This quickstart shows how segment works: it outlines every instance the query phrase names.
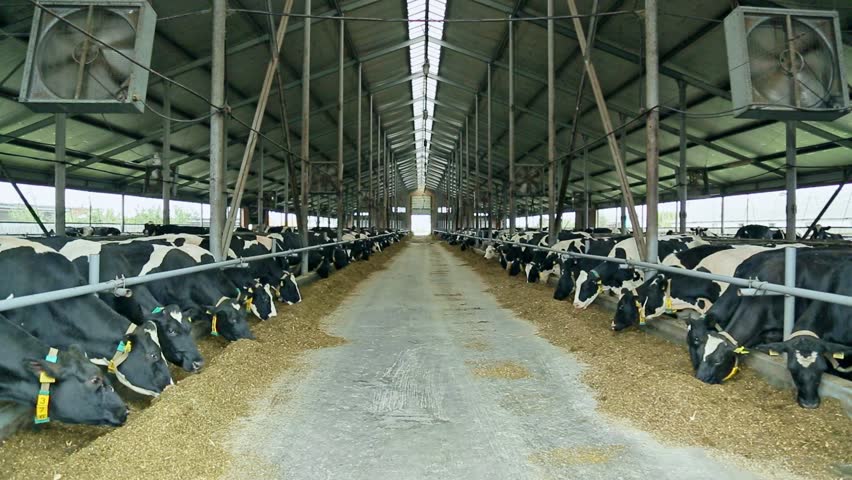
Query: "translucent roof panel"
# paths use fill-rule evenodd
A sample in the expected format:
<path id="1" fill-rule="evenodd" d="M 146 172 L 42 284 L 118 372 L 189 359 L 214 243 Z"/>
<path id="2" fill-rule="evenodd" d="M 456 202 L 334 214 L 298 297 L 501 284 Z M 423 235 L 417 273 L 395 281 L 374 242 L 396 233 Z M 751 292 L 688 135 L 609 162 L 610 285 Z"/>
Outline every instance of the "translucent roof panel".
<path id="1" fill-rule="evenodd" d="M 444 19 L 446 8 L 446 0 L 408 0 L 409 39 L 424 38 L 423 42 L 410 46 L 410 73 L 417 76 L 412 81 L 411 85 L 414 115 L 416 163 L 418 189 L 425 188 L 426 172 L 429 161 L 429 146 L 431 139 L 432 119 L 434 112 L 434 102 L 437 89 L 437 81 L 432 77 L 438 74 L 442 49 L 437 43 L 429 42 L 429 39 L 443 39 Z M 428 63 L 428 75 L 424 76 L 424 66 Z"/>

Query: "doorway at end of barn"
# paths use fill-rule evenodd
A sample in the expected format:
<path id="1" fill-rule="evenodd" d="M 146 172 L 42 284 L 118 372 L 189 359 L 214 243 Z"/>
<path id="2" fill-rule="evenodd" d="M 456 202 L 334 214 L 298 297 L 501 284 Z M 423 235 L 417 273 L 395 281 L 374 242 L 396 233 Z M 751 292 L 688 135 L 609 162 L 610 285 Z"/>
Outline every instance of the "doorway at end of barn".
<path id="1" fill-rule="evenodd" d="M 415 236 L 428 236 L 431 232 L 431 215 L 425 214 L 412 214 L 411 219 L 412 231 Z"/>

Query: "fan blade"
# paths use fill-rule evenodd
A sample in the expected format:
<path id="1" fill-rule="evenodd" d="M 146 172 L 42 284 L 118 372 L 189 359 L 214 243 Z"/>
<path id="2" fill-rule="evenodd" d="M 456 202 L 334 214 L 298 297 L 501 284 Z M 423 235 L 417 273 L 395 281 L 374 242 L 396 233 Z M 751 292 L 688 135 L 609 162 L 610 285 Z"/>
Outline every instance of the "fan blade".
<path id="1" fill-rule="evenodd" d="M 99 59 L 86 68 L 86 80 L 81 98 L 88 99 L 115 99 L 121 87 L 112 77 L 104 61 Z"/>
<path id="2" fill-rule="evenodd" d="M 105 11 L 94 27 L 95 36 L 108 45 L 120 49 L 133 49 L 136 36 L 134 28 L 128 23 L 126 19 L 117 14 L 110 11 Z"/>
<path id="3" fill-rule="evenodd" d="M 133 64 L 126 58 L 114 51 L 105 49 L 100 52 L 103 60 L 114 78 L 120 82 L 124 82 L 131 75 Z M 121 51 L 126 55 L 133 58 L 133 51 Z"/>
<path id="4" fill-rule="evenodd" d="M 829 95 L 827 88 L 823 84 L 811 71 L 806 69 L 800 72 L 796 76 L 796 80 L 799 85 L 800 106 L 807 108 L 818 108 L 826 103 L 826 100 Z"/>
<path id="5" fill-rule="evenodd" d="M 65 38 L 58 38 L 58 36 L 54 36 L 50 39 L 48 39 L 46 44 L 44 39 L 40 42 L 42 46 L 39 58 L 39 64 L 41 68 L 50 68 L 62 64 L 68 63 L 77 65 L 77 62 L 74 57 L 75 44 Z"/>
<path id="6" fill-rule="evenodd" d="M 748 44 L 750 55 L 758 52 L 771 56 L 776 56 L 786 49 L 785 43 L 786 37 L 785 30 L 772 21 L 766 21 L 754 28 L 748 36 Z"/>
<path id="7" fill-rule="evenodd" d="M 71 61 L 65 63 L 61 63 L 48 67 L 41 66 L 40 73 L 45 86 L 56 96 L 60 98 L 67 99 L 73 98 L 75 90 L 75 81 L 64 81 L 61 79 L 75 79 L 78 71 L 78 63 Z"/>
<path id="8" fill-rule="evenodd" d="M 779 72 L 778 74 L 766 75 L 759 79 L 751 79 L 755 90 L 766 99 L 766 103 L 774 104 L 781 103 L 788 103 L 792 101 L 792 83 L 790 77 Z"/>
<path id="9" fill-rule="evenodd" d="M 768 72 L 775 72 L 780 70 L 780 64 L 777 58 L 768 55 L 758 54 L 759 55 L 750 56 L 749 59 L 750 69 L 752 76 L 760 76 Z"/>

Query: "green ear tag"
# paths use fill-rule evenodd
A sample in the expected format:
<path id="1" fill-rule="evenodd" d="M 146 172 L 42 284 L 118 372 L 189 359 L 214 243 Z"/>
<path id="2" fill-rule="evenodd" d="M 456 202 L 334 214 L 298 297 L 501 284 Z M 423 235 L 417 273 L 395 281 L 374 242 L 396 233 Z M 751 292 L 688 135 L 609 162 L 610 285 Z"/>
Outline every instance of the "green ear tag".
<path id="1" fill-rule="evenodd" d="M 157 314 L 162 312 L 164 311 L 164 307 L 158 306 L 153 309 L 151 313 L 153 314 Z"/>

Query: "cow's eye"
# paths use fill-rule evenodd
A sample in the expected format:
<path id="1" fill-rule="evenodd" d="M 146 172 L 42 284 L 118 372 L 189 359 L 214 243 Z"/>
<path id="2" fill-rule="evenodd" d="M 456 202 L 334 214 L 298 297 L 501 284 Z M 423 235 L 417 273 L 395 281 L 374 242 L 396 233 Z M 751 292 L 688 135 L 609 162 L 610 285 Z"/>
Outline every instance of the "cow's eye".
<path id="1" fill-rule="evenodd" d="M 99 376 L 95 376 L 89 379 L 89 383 L 96 386 L 99 386 L 103 383 L 103 379 Z"/>
<path id="2" fill-rule="evenodd" d="M 159 357 L 157 353 L 155 352 L 153 352 L 148 355 L 149 359 L 153 360 L 157 360 Z"/>
<path id="3" fill-rule="evenodd" d="M 170 336 L 175 336 L 177 332 L 176 331 L 173 327 L 169 327 L 167 330 L 167 335 Z"/>

